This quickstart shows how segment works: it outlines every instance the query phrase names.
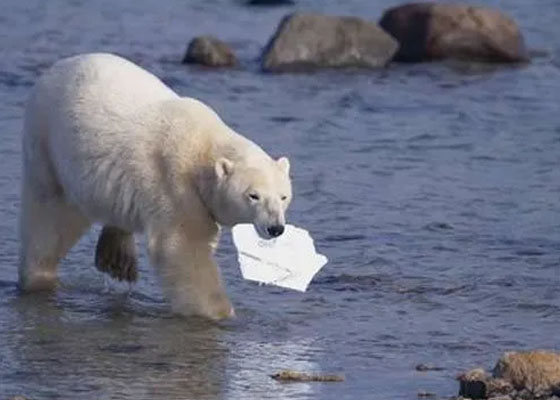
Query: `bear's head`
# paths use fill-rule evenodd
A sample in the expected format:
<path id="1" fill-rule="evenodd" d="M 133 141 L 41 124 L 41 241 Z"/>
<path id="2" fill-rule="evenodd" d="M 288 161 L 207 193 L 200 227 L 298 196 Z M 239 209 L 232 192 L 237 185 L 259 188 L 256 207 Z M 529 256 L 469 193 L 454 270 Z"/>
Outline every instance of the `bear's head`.
<path id="1" fill-rule="evenodd" d="M 212 212 L 217 222 L 222 225 L 231 226 L 241 223 L 252 223 L 260 236 L 265 239 L 269 239 L 279 236 L 283 233 L 285 225 L 285 213 L 292 199 L 292 190 L 289 174 L 290 164 L 287 158 L 283 157 L 276 160 L 259 158 L 255 160 L 246 160 L 234 162 L 226 158 L 221 158 L 216 161 L 215 168 L 216 184 L 213 191 Z"/>

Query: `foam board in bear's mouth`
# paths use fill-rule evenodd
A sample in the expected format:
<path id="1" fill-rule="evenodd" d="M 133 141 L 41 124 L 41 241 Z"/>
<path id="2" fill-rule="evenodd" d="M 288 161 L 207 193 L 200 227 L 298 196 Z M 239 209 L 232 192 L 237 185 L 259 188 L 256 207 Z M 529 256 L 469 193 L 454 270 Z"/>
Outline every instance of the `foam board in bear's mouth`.
<path id="1" fill-rule="evenodd" d="M 233 240 L 238 252 L 238 258 L 243 278 L 261 283 L 274 285 L 304 292 L 315 275 L 328 261 L 327 257 L 317 253 L 312 239 L 307 230 L 290 225 L 286 225 L 284 233 L 279 237 L 268 240 L 260 238 L 251 224 L 238 224 L 232 230 Z"/>

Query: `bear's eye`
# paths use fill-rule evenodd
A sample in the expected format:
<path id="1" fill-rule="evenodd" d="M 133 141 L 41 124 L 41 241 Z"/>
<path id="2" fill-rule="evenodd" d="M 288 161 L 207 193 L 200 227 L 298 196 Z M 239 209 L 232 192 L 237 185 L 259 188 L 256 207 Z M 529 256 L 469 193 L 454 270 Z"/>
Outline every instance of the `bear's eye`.
<path id="1" fill-rule="evenodd" d="M 283 201 L 287 200 L 287 196 L 286 195 L 282 195 L 281 198 L 282 202 Z"/>
<path id="2" fill-rule="evenodd" d="M 251 193 L 248 195 L 250 199 L 256 201 L 260 200 L 260 196 L 258 194 L 254 193 Z"/>

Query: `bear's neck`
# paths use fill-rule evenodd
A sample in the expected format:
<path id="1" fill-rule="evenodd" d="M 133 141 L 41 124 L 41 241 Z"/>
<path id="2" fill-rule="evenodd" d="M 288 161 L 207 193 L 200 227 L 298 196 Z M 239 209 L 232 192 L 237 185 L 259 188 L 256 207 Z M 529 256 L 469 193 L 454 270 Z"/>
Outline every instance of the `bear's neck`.
<path id="1" fill-rule="evenodd" d="M 270 158 L 263 149 L 253 142 L 232 130 L 228 129 L 228 131 L 222 140 L 216 141 L 210 158 L 213 166 L 218 159 L 225 158 L 235 163 L 247 163 L 254 159 Z"/>

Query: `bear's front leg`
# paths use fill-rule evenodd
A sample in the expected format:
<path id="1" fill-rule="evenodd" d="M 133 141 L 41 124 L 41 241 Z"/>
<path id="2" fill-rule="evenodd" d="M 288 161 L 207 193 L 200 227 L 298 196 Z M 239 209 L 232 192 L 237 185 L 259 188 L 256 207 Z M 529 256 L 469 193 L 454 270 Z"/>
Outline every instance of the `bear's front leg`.
<path id="1" fill-rule="evenodd" d="M 158 269 L 165 291 L 175 312 L 185 315 L 200 315 L 216 320 L 228 318 L 234 316 L 234 310 L 225 292 L 217 265 L 213 258 L 214 246 L 218 232 L 218 228 L 214 222 L 208 229 L 201 229 L 200 224 L 185 223 L 174 227 L 167 227 L 160 229 L 151 229 L 148 233 L 148 245 L 151 262 Z M 192 225 L 197 229 L 188 229 Z"/>

